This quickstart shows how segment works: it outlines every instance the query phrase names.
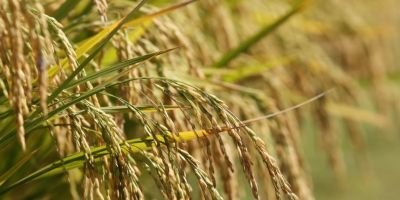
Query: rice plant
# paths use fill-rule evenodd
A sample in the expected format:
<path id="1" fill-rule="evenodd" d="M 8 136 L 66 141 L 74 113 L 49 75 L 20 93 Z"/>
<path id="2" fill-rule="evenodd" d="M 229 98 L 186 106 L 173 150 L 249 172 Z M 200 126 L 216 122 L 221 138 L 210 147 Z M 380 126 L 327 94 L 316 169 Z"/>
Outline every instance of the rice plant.
<path id="1" fill-rule="evenodd" d="M 340 119 L 342 128 L 364 166 L 369 165 L 361 125 L 368 124 L 384 130 L 391 126 L 391 115 L 397 115 L 399 108 L 396 98 L 397 85 L 387 83 L 395 80 L 387 75 L 398 73 L 394 58 L 397 52 L 389 42 L 400 39 L 391 31 L 370 28 L 381 24 L 370 19 L 371 1 L 362 6 L 355 1 L 342 2 L 333 0 L 323 2 L 304 0 L 286 1 L 240 0 L 236 1 L 194 0 L 185 1 L 67 0 L 2 0 L 0 6 L 0 153 L 0 199 L 270 199 L 315 199 L 310 172 L 303 152 L 302 135 L 308 134 L 301 129 L 308 119 L 313 121 L 323 150 L 339 184 L 346 183 L 346 164 L 344 160 L 336 120 Z M 384 27 L 389 27 L 399 20 L 393 17 Z M 366 102 L 374 105 L 372 110 L 361 107 Z M 333 15 L 326 14 L 333 8 L 338 11 Z M 389 5 L 395 4 L 390 0 L 384 0 Z"/>

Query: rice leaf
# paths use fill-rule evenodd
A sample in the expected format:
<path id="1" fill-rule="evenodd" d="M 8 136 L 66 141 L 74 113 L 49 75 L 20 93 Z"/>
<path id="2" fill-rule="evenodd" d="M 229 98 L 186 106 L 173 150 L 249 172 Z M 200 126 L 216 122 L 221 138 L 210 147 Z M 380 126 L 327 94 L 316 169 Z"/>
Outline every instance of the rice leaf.
<path id="1" fill-rule="evenodd" d="M 7 171 L 8 172 L 3 173 L 0 177 L 0 186 L 1 186 L 11 177 L 26 163 L 30 160 L 37 151 L 38 150 L 35 150 L 29 153 L 30 154 L 26 154 L 16 163 L 12 165 L 14 166 Z"/>
<path id="2" fill-rule="evenodd" d="M 167 131 L 167 135 L 155 135 L 156 139 L 152 136 L 148 136 L 144 138 L 137 138 L 126 141 L 120 144 L 121 148 L 125 151 L 132 153 L 148 150 L 155 144 L 155 141 L 165 144 L 176 143 L 188 141 L 201 137 L 203 137 L 216 132 L 211 132 L 207 130 L 197 130 L 195 131 L 186 131 L 175 134 Z M 60 173 L 67 169 L 68 170 L 83 166 L 86 160 L 84 152 L 78 152 L 60 160 L 52 163 L 21 179 L 10 185 L 0 189 L 0 195 L 5 193 L 18 186 L 34 180 L 38 178 Z M 243 124 L 237 127 L 229 127 L 231 128 L 223 127 L 217 134 L 232 129 L 238 128 L 254 122 L 267 119 L 292 111 L 315 101 L 321 98 L 331 91 L 330 89 L 329 91 L 322 93 L 296 105 L 277 112 L 244 121 Z M 95 147 L 90 150 L 92 156 L 98 161 L 101 157 L 109 154 L 107 146 L 102 146 L 98 147 Z"/>
<path id="3" fill-rule="evenodd" d="M 69 12 L 74 10 L 75 7 L 79 4 L 80 0 L 68 0 L 61 4 L 61 5 L 57 10 L 53 12 L 52 17 L 53 17 L 58 21 L 60 21 L 67 16 Z"/>
<path id="4" fill-rule="evenodd" d="M 75 70 L 68 77 L 58 88 L 54 90 L 54 91 L 48 99 L 49 103 L 50 102 L 62 92 L 65 88 L 84 68 L 103 48 L 107 43 L 128 20 L 134 14 L 139 11 L 139 9 L 143 6 L 146 1 L 147 0 L 141 0 L 137 5 L 131 12 L 112 26 L 109 33 L 106 34 L 100 41 L 94 48 L 94 49 L 87 58 L 85 58 Z"/>
<path id="5" fill-rule="evenodd" d="M 222 75 L 222 80 L 226 82 L 235 82 L 239 80 L 242 80 L 247 78 L 261 73 L 267 70 L 272 68 L 281 66 L 289 62 L 290 62 L 290 58 L 285 58 L 273 61 L 272 61 L 268 63 L 256 65 L 254 66 L 243 66 L 236 68 L 233 69 Z"/>
<path id="6" fill-rule="evenodd" d="M 171 48 L 173 49 L 169 49 L 144 55 L 118 63 L 114 65 L 107 67 L 99 71 L 92 74 L 86 76 L 78 80 L 74 81 L 71 82 L 71 83 L 64 87 L 64 90 L 75 86 L 86 82 L 94 80 L 101 77 L 107 76 L 114 72 L 116 72 L 123 69 L 127 67 L 150 59 L 154 57 L 171 51 L 177 48 Z"/>
<path id="7" fill-rule="evenodd" d="M 306 0 L 299 0 L 287 13 L 276 20 L 271 24 L 264 27 L 255 34 L 246 40 L 241 43 L 237 48 L 233 49 L 222 56 L 218 61 L 213 64 L 213 66 L 219 68 L 226 67 L 232 60 L 236 58 L 242 53 L 243 53 L 247 52 L 250 48 L 251 47 L 257 43 L 262 39 L 269 35 L 294 15 L 303 9 L 305 4 Z"/>
<path id="8" fill-rule="evenodd" d="M 10 185 L 0 189 L 0 195 L 1 195 L 20 185 L 24 184 L 41 177 L 59 173 L 64 171 L 65 169 L 69 170 L 75 168 L 83 166 L 85 162 L 86 158 L 84 153 L 80 152 L 71 155 L 61 160 L 52 163 L 21 179 Z M 154 143 L 155 139 L 150 136 L 143 139 L 134 139 L 126 141 L 130 146 L 128 148 L 124 143 L 120 146 L 124 151 L 128 151 L 132 153 L 148 150 Z M 191 131 L 184 132 L 180 132 L 178 136 L 169 132 L 168 138 L 171 141 L 167 141 L 169 142 L 179 142 L 186 141 L 194 139 L 198 137 L 202 137 L 208 134 L 205 130 L 200 130 L 195 132 Z M 99 158 L 109 154 L 107 146 L 99 146 L 91 149 L 91 155 L 95 158 Z M 167 142 L 165 139 L 165 135 L 157 135 L 157 140 L 163 143 Z"/>
<path id="9" fill-rule="evenodd" d="M 28 134 L 30 132 L 39 126 L 41 124 L 47 120 L 50 119 L 59 113 L 63 111 L 69 107 L 91 96 L 99 93 L 107 89 L 108 88 L 118 85 L 126 83 L 133 80 L 139 80 L 137 79 L 139 78 L 134 78 L 120 81 L 115 81 L 117 78 L 121 76 L 121 74 L 117 75 L 108 81 L 112 83 L 105 84 L 108 82 L 103 82 L 103 84 L 99 85 L 92 89 L 74 98 L 70 101 L 63 104 L 59 107 L 49 112 L 47 116 L 39 116 L 35 118 L 32 117 L 32 120 L 25 123 L 25 129 Z M 10 129 L 0 137 L 0 145 L 1 145 L 13 137 L 17 136 L 16 135 L 15 133 L 16 131 L 15 126 L 14 128 Z M 140 78 L 139 79 L 143 79 L 144 78 Z"/>
<path id="10" fill-rule="evenodd" d="M 136 26 L 150 22 L 155 18 L 171 12 L 175 10 L 185 6 L 195 1 L 196 0 L 191 0 L 185 2 L 174 5 L 161 10 L 151 14 L 147 15 L 134 19 L 130 19 L 133 13 L 132 12 L 122 19 L 117 21 L 111 25 L 105 28 L 101 31 L 95 35 L 88 39 L 83 43 L 76 48 L 77 59 L 81 58 L 94 48 L 101 43 L 101 41 L 107 37 L 110 34 L 118 27 L 123 29 L 132 27 Z M 53 77 L 57 73 L 59 68 L 55 66 L 50 68 L 48 74 L 49 72 L 49 77 Z M 61 62 L 64 68 L 67 63 L 67 59 L 65 59 Z M 127 20 L 123 23 L 122 22 L 123 20 Z"/>

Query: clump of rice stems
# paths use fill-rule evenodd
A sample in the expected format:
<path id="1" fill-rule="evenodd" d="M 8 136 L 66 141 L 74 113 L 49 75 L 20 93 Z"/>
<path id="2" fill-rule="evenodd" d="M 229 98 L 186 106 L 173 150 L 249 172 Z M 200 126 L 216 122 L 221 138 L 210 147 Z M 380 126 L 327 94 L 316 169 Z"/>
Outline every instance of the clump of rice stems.
<path id="1" fill-rule="evenodd" d="M 226 12 L 238 12 L 237 17 L 229 23 L 234 24 L 233 35 L 247 34 L 249 39 L 245 40 L 222 56 L 214 57 L 220 53 L 219 47 L 213 47 L 215 43 L 224 42 L 216 36 L 211 35 L 207 38 L 193 34 L 193 29 L 188 30 L 188 35 L 192 35 L 193 46 L 208 49 L 201 51 L 204 58 L 215 58 L 217 66 L 226 66 L 229 62 L 231 68 L 237 68 L 240 75 L 241 69 L 249 68 L 247 63 L 254 63 L 261 66 L 265 65 L 265 60 L 281 57 L 285 58 L 287 54 L 291 54 L 289 63 L 279 69 L 273 69 L 268 71 L 265 76 L 255 73 L 248 73 L 251 75 L 235 81 L 239 84 L 243 84 L 249 87 L 239 89 L 243 91 L 263 87 L 260 81 L 266 80 L 266 82 L 277 77 L 274 81 L 281 83 L 275 90 L 282 91 L 283 86 L 291 93 L 312 95 L 319 91 L 332 87 L 340 88 L 338 92 L 340 97 L 334 101 L 342 101 L 353 106 L 357 106 L 359 102 L 357 98 L 360 89 L 355 81 L 345 73 L 341 66 L 335 64 L 335 57 L 331 57 L 329 50 L 324 49 L 319 42 L 319 36 L 323 37 L 330 33 L 322 32 L 315 33 L 302 29 L 301 24 L 310 20 L 306 14 L 293 17 L 292 21 L 285 23 L 279 31 L 275 31 L 270 39 L 260 40 L 270 33 L 264 32 L 246 33 L 242 27 L 250 27 L 245 30 L 254 30 L 257 23 L 249 21 L 254 12 L 264 13 L 265 17 L 280 16 L 270 24 L 274 25 L 287 16 L 291 16 L 291 11 L 301 11 L 302 6 L 289 8 L 287 4 L 280 2 L 273 2 L 267 3 L 260 1 L 233 3 L 233 8 L 225 7 Z M 321 146 L 332 146 L 326 150 L 338 175 L 343 177 L 344 165 L 342 159 L 338 142 L 333 138 L 337 137 L 333 125 L 326 125 L 332 121 L 332 113 L 325 113 L 323 118 L 319 112 L 324 112 L 328 104 L 324 104 L 312 111 L 320 127 L 321 133 L 326 132 L 321 138 L 324 144 Z M 198 27 L 202 29 L 224 35 L 223 31 L 210 25 L 215 19 L 200 17 L 202 10 L 210 10 L 216 13 L 220 12 L 213 9 L 206 4 L 202 4 L 197 13 L 192 11 L 189 15 L 192 22 L 197 19 Z M 363 139 L 358 128 L 353 119 L 344 119 L 351 140 L 355 148 L 363 154 Z M 277 94 L 284 97 L 276 103 L 281 104 L 282 99 L 288 100 L 295 99 L 292 95 Z M 220 70 L 221 73 L 212 73 L 219 70 L 214 70 L 209 75 L 218 79 L 224 70 Z M 267 59 L 256 55 L 269 55 L 273 55 Z M 204 41 L 210 41 L 210 46 L 204 47 Z M 297 122 L 290 124 L 299 124 L 302 120 L 297 116 Z M 231 106 L 229 94 L 225 100 Z M 263 30 L 268 30 L 272 27 L 267 24 Z M 212 61 L 204 60 L 204 63 L 212 65 Z M 331 34 L 334 38 L 340 30 Z M 273 86 L 269 84 L 263 86 L 269 88 Z M 271 11 L 266 15 L 265 10 Z M 312 10 L 308 12 L 320 12 Z M 275 94 L 274 99 L 278 99 Z M 264 71 L 268 68 L 263 67 Z M 185 19 L 177 18 L 184 21 Z M 233 106 L 237 103 L 233 102 Z"/>
<path id="2" fill-rule="evenodd" d="M 236 127 L 240 126 L 240 122 L 230 111 L 226 110 L 226 106 L 218 99 L 205 93 L 198 89 L 194 88 L 194 91 L 188 90 L 184 87 L 188 87 L 178 82 L 173 81 L 166 83 L 171 87 L 177 91 L 185 100 L 190 102 L 192 109 L 201 109 L 195 113 L 197 116 L 203 113 L 210 118 L 207 120 L 203 118 L 202 126 L 209 124 L 213 127 L 202 127 L 208 130 L 209 129 L 218 131 L 220 129 L 217 121 L 221 121 L 226 127 Z M 269 170 L 270 175 L 274 181 L 274 183 L 278 197 L 280 189 L 291 198 L 293 194 L 283 178 L 271 157 L 266 151 L 262 142 L 250 129 L 245 128 L 241 128 L 237 130 L 233 129 L 227 131 L 232 139 L 238 151 L 241 162 L 247 178 L 249 180 L 254 196 L 258 198 L 258 189 L 251 166 L 252 165 L 246 145 L 243 140 L 242 136 L 240 136 L 238 131 L 243 131 L 249 136 L 251 140 L 256 146 L 257 151 L 259 152 Z M 207 104 L 213 108 L 219 117 L 219 119 L 214 117 L 214 115 L 207 110 L 211 109 L 205 107 Z M 228 166 L 231 165 L 229 159 L 227 161 Z M 222 153 L 226 153 L 226 151 L 222 149 Z M 216 135 L 217 139 L 219 137 L 217 133 Z M 228 158 L 226 154 L 224 158 Z M 207 159 L 211 159 L 210 155 Z M 211 173 L 213 170 L 211 167 Z M 222 141 L 221 138 L 218 139 Z M 223 146 L 223 143 L 220 145 Z"/>
<path id="3" fill-rule="evenodd" d="M 11 170 L 0 168 L 8 176 L 0 176 L 0 195 L 16 194 L 21 185 L 41 189 L 33 182 L 42 179 L 58 180 L 57 173 L 66 175 L 71 190 L 67 197 L 95 199 L 143 199 L 147 198 L 192 199 L 197 195 L 203 199 L 243 199 L 247 191 L 240 186 L 241 178 L 245 179 L 254 199 L 314 199 L 312 185 L 303 155 L 300 127 L 306 114 L 311 115 L 319 129 L 321 142 L 338 177 L 345 177 L 345 164 L 342 157 L 330 107 L 338 101 L 354 107 L 360 102 L 359 87 L 354 79 L 344 71 L 345 67 L 355 65 L 345 53 L 343 62 L 337 62 L 336 57 L 343 50 L 330 40 L 340 35 L 342 41 L 360 34 L 355 29 L 344 35 L 339 29 L 328 34 L 322 30 L 305 30 L 310 15 L 322 15 L 318 10 L 301 14 L 309 1 L 298 0 L 294 5 L 279 1 L 267 2 L 260 0 L 225 2 L 205 0 L 178 11 L 194 1 L 186 1 L 160 9 L 139 1 L 134 8 L 132 2 L 113 2 L 108 4 L 106 0 L 98 0 L 86 4 L 68 0 L 63 3 L 43 4 L 38 1 L 7 0 L 0 5 L 0 85 L 2 92 L 0 98 L 0 146 L 5 148 L 1 154 L 16 153 L 26 156 L 18 164 L 37 169 L 24 177 L 22 169 Z M 384 61 L 378 51 L 369 50 L 373 64 L 367 66 L 377 94 L 387 71 L 374 67 Z M 364 143 L 356 118 L 343 118 L 353 145 L 363 153 Z M 284 109 L 308 97 L 332 87 L 336 88 L 334 98 L 317 96 L 306 103 L 319 99 L 313 108 L 289 112 L 306 104 Z M 46 153 L 27 155 L 11 145 L 15 137 L 23 150 L 31 150 L 38 145 Z M 23 164 L 31 156 L 50 165 L 39 167 L 31 163 Z M 386 96 L 376 99 L 381 110 L 386 110 L 382 104 Z M 265 115 L 265 113 L 275 113 L 248 121 L 239 120 Z M 355 20 L 344 23 L 350 28 L 359 21 Z M 373 49 L 374 45 L 362 40 L 367 49 Z M 265 118 L 269 120 L 264 123 L 248 124 Z M 7 159 L 7 166 L 17 162 Z M 353 52 L 352 47 L 345 47 L 346 51 Z M 150 188 L 146 177 L 152 178 Z M 338 2 L 334 5 L 339 8 L 344 6 Z M 173 12 L 171 16 L 160 16 Z M 174 51 L 170 47 L 181 47 Z M 158 194 L 152 189 L 158 187 Z M 344 12 L 353 18 L 353 14 Z"/>
<path id="4" fill-rule="evenodd" d="M 26 149 L 24 122 L 25 116 L 32 111 L 31 106 L 33 97 L 32 82 L 37 78 L 39 82 L 39 92 L 40 106 L 44 114 L 48 113 L 46 104 L 48 83 L 47 80 L 47 67 L 54 62 L 54 47 L 51 39 L 47 22 L 43 7 L 40 3 L 35 1 L 27 7 L 25 2 L 9 0 L 2 3 L 1 8 L 1 18 L 0 23 L 2 28 L 0 33 L 1 39 L 1 64 L 3 77 L 8 86 L 2 88 L 6 91 L 11 106 L 14 110 L 17 129 L 16 133 L 22 149 Z M 33 13 L 30 9 L 35 9 L 39 14 Z M 29 43 L 24 42 L 29 41 Z"/>
<path id="5" fill-rule="evenodd" d="M 200 128 L 207 130 L 221 130 L 217 123 L 220 121 L 224 124 L 236 147 L 245 173 L 252 188 L 254 197 L 258 198 L 258 190 L 251 166 L 252 162 L 245 144 L 242 137 L 247 135 L 255 146 L 265 164 L 268 168 L 277 192 L 277 197 L 280 198 L 279 192 L 282 191 L 292 199 L 295 197 L 279 170 L 274 161 L 264 148 L 263 142 L 249 129 L 242 125 L 240 121 L 233 115 L 219 99 L 197 88 L 172 80 L 164 78 L 148 78 L 143 77 L 135 79 L 140 81 L 153 80 L 156 87 L 163 93 L 163 87 L 159 87 L 157 82 L 168 84 L 175 92 L 168 93 L 181 106 L 188 104 L 192 106 L 188 111 L 199 109 L 195 115 L 203 115 L 204 112 L 212 116 L 216 116 L 210 112 L 216 112 L 218 118 L 212 117 L 201 124 Z M 111 117 L 95 107 L 88 100 L 83 100 L 76 105 L 79 106 L 84 106 L 87 113 L 85 120 L 81 120 L 70 111 L 69 118 L 72 123 L 71 128 L 76 148 L 81 149 L 87 162 L 85 165 L 88 171 L 86 176 L 91 180 L 88 187 L 85 191 L 97 191 L 103 183 L 94 177 L 97 177 L 94 163 L 97 158 L 91 155 L 92 151 L 89 149 L 90 143 L 83 127 L 91 129 L 99 134 L 98 138 L 101 144 L 105 143 L 107 151 L 109 152 L 111 161 L 107 159 L 103 161 L 106 174 L 101 176 L 108 176 L 110 180 L 106 183 L 112 185 L 105 188 L 112 188 L 106 194 L 110 197 L 121 198 L 136 191 L 141 190 L 130 183 L 134 183 L 135 179 L 121 183 L 122 180 L 129 180 L 128 177 L 136 177 L 133 171 L 123 171 L 134 168 L 126 162 L 124 158 L 129 157 L 129 151 L 124 153 L 120 144 L 124 144 L 127 147 L 131 146 L 121 138 L 121 132 L 113 121 Z M 168 196 L 168 198 L 185 194 L 180 194 L 185 188 L 179 189 L 180 181 L 184 180 L 178 170 L 177 162 L 175 154 L 182 155 L 182 151 L 176 152 L 174 147 L 168 145 L 168 140 L 163 140 L 166 144 L 168 153 L 164 152 L 160 145 L 156 135 L 166 136 L 169 129 L 160 124 L 155 121 L 149 119 L 134 106 L 121 98 L 108 94 L 111 97 L 115 98 L 125 104 L 138 117 L 145 128 L 145 132 L 153 139 L 154 145 L 153 152 L 155 156 L 161 158 L 163 169 L 171 176 L 166 179 L 163 187 L 166 187 L 166 194 L 174 196 Z M 200 180 L 200 186 L 206 195 L 208 190 L 212 198 L 220 198 L 216 191 L 215 185 L 205 175 L 193 160 L 184 155 L 186 161 L 194 170 Z M 118 175 L 112 170 L 111 166 L 117 166 Z M 175 180 L 178 188 L 171 188 L 173 185 L 173 176 Z M 94 127 L 93 127 L 89 121 L 94 121 Z M 245 135 L 238 135 L 242 131 Z M 140 193 L 134 196 L 140 197 Z M 195 127 L 194 122 L 190 122 Z M 108 163 L 112 164 L 108 168 Z M 26 179 L 18 183 L 27 181 Z M 102 194 L 97 192 L 99 196 Z"/>
<path id="6" fill-rule="evenodd" d="M 248 94 L 250 99 L 258 98 L 263 91 L 259 91 L 257 95 L 252 94 L 255 88 L 271 88 L 276 91 L 286 90 L 291 92 L 273 92 L 272 97 L 280 107 L 284 107 L 284 101 L 290 101 L 295 98 L 290 93 L 311 95 L 331 87 L 341 88 L 338 90 L 340 98 L 333 101 L 342 101 L 349 105 L 356 106 L 360 103 L 358 98 L 360 89 L 356 82 L 344 72 L 343 68 L 335 63 L 335 57 L 331 57 L 330 52 L 318 43 L 318 36 L 323 37 L 330 33 L 322 32 L 317 34 L 301 29 L 301 23 L 308 20 L 308 14 L 294 17 L 293 21 L 283 25 L 282 31 L 274 32 L 273 37 L 275 41 L 269 40 L 261 41 L 265 34 L 250 34 L 249 40 L 244 40 L 237 48 L 233 48 L 220 59 L 225 61 L 217 66 L 225 66 L 229 61 L 231 67 L 238 68 L 237 74 L 241 73 L 241 69 L 247 69 L 249 60 L 254 59 L 254 62 L 262 66 L 266 59 L 256 55 L 273 55 L 268 59 L 275 59 L 272 57 L 283 57 L 292 51 L 294 57 L 290 57 L 290 61 L 284 68 L 271 70 L 264 76 L 254 73 L 235 81 L 239 84 L 243 84 L 247 87 L 229 85 L 230 90 Z M 188 15 L 192 24 L 194 22 L 203 30 L 207 30 L 211 33 L 220 33 L 220 35 L 214 35 L 194 34 L 202 31 L 195 31 L 191 28 L 185 33 L 192 38 L 192 46 L 199 49 L 198 59 L 204 63 L 212 65 L 211 57 L 219 63 L 217 55 L 224 49 L 224 32 L 220 29 L 224 26 L 213 27 L 214 18 L 201 16 L 203 9 L 214 13 L 206 16 L 218 15 L 221 11 L 208 4 L 204 3 L 199 6 L 198 12 L 192 10 Z M 328 104 L 324 102 L 313 111 L 314 116 L 320 127 L 322 146 L 331 148 L 325 148 L 331 164 L 339 179 L 343 178 L 345 169 L 344 163 L 336 136 L 335 126 L 331 124 L 333 114 L 325 111 Z M 229 24 L 234 24 L 231 35 L 238 35 L 243 34 L 243 27 L 250 27 L 245 30 L 253 30 L 254 24 L 249 21 L 255 10 L 265 13 L 262 9 L 268 9 L 272 15 L 285 16 L 282 8 L 288 9 L 284 3 L 267 3 L 260 1 L 233 3 L 233 7 L 230 11 L 226 6 L 224 12 L 239 12 L 234 22 L 225 22 Z M 345 118 L 344 121 L 353 145 L 361 154 L 365 153 L 363 149 L 364 145 L 363 138 L 354 119 Z M 299 150 L 299 136 L 292 135 L 299 131 L 298 127 L 302 120 L 299 114 L 292 117 L 285 126 L 290 126 L 289 138 L 298 138 L 293 140 L 295 149 Z M 223 94 L 228 84 L 223 83 L 223 88 L 217 90 L 221 96 L 233 110 L 241 110 L 240 106 L 231 93 Z M 223 71 L 211 70 L 210 77 L 219 78 Z M 268 83 L 272 80 L 279 83 L 276 87 L 271 84 L 262 86 L 260 80 L 264 80 Z M 305 166 L 300 154 L 298 165 Z M 184 18 L 177 16 L 177 20 L 187 23 Z M 242 51 L 244 60 L 238 56 Z M 209 42 L 208 46 L 204 44 L 205 40 Z M 336 37 L 337 31 L 331 35 Z M 248 51 L 251 45 L 253 51 Z M 237 62 L 230 62 L 235 58 Z M 254 115 L 250 110 L 246 112 Z M 266 31 L 270 26 L 265 26 Z M 266 71 L 267 67 L 261 68 Z M 279 144 L 281 140 L 277 138 Z M 304 180 L 300 182 L 310 182 Z M 359 66 L 357 63 L 354 67 Z M 303 192 L 306 194 L 311 192 Z"/>

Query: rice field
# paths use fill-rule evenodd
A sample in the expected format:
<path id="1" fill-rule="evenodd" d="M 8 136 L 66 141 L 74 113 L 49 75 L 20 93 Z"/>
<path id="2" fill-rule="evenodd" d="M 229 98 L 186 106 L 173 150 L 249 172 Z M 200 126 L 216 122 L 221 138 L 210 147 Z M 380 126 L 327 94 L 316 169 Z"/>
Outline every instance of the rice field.
<path id="1" fill-rule="evenodd" d="M 279 1 L 275 0 L 170 0 L 0 0 L 0 199 L 291 199 L 397 199 L 400 194 L 396 187 L 400 178 L 398 157 L 400 142 L 398 118 L 400 109 L 400 31 L 400 18 L 395 0 L 372 1 L 306 0 Z"/>

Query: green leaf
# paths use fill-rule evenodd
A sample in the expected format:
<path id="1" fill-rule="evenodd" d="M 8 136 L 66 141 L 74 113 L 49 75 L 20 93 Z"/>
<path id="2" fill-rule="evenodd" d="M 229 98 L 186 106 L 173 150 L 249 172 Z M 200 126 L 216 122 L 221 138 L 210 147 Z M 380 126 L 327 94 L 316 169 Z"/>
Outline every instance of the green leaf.
<path id="1" fill-rule="evenodd" d="M 78 5 L 81 0 L 67 0 L 52 14 L 52 18 L 53 17 L 58 21 L 60 21 L 67 16 L 70 11 L 74 10 L 74 8 Z"/>
<path id="2" fill-rule="evenodd" d="M 166 135 L 159 134 L 154 137 L 152 136 L 148 136 L 144 138 L 137 138 L 130 140 L 128 140 L 120 144 L 122 150 L 127 152 L 134 153 L 150 149 L 155 143 L 155 141 L 159 141 L 162 144 L 183 142 L 212 134 L 211 132 L 204 130 L 197 130 L 195 131 L 191 131 L 179 132 L 178 134 L 174 134 L 168 131 Z M 16 187 L 41 177 L 47 176 L 63 172 L 64 170 L 68 170 L 80 167 L 84 165 L 86 159 L 84 152 L 80 152 L 68 156 L 62 160 L 56 161 L 19 180 L 12 184 L 3 188 L 0 188 L 0 195 L 5 193 Z M 233 128 L 238 128 L 254 122 L 271 118 L 281 114 L 295 110 L 307 104 L 311 103 L 324 96 L 332 90 L 329 90 L 298 104 L 280 111 L 248 120 L 243 121 L 243 125 L 236 127 L 224 127 L 218 133 L 212 132 L 217 134 Z M 100 158 L 109 154 L 107 146 L 100 146 L 98 147 L 93 147 L 90 151 L 92 156 L 96 159 Z"/>
<path id="3" fill-rule="evenodd" d="M 171 6 L 156 12 L 133 19 L 131 19 L 127 15 L 124 19 L 128 20 L 119 27 L 122 29 L 146 24 L 150 22 L 155 18 L 171 12 L 187 5 L 195 1 L 195 0 L 188 1 Z M 107 35 L 111 34 L 114 29 L 121 23 L 123 19 L 122 19 L 109 26 L 108 26 L 98 33 L 85 41 L 76 49 L 77 59 L 81 58 L 96 47 L 103 39 L 107 37 Z M 51 79 L 58 71 L 59 67 L 55 66 L 50 68 L 48 74 Z M 133 31 L 137 31 L 133 33 L 137 38 L 140 34 L 137 33 L 143 33 L 142 27 L 138 27 Z M 67 59 L 64 59 L 61 63 L 64 68 L 67 63 Z"/>
<path id="4" fill-rule="evenodd" d="M 247 52 L 250 48 L 251 47 L 260 41 L 260 40 L 269 35 L 279 27 L 283 24 L 295 14 L 302 10 L 304 8 L 305 2 L 308 0 L 299 0 L 287 13 L 279 18 L 273 23 L 264 27 L 255 34 L 246 40 L 241 43 L 237 48 L 233 49 L 221 57 L 218 61 L 213 64 L 213 66 L 219 68 L 226 67 L 232 60 L 236 58 L 242 53 Z"/>
<path id="5" fill-rule="evenodd" d="M 131 17 L 142 7 L 147 0 L 141 0 L 137 5 L 129 14 L 120 20 L 115 24 L 113 26 L 111 30 L 100 42 L 89 55 L 86 59 L 83 60 L 80 64 L 56 90 L 52 93 L 48 99 L 49 103 L 50 102 L 60 94 L 70 83 L 86 66 L 103 48 L 107 43 L 128 20 Z"/>
<path id="6" fill-rule="evenodd" d="M 64 90 L 75 86 L 86 82 L 91 81 L 100 77 L 103 77 L 109 75 L 114 72 L 121 70 L 126 67 L 145 61 L 154 57 L 171 51 L 177 48 L 171 48 L 173 49 L 169 49 L 161 51 L 148 54 L 124 61 L 108 67 L 101 70 L 92 74 L 86 76 L 78 80 L 72 82 L 64 87 Z"/>
<path id="7" fill-rule="evenodd" d="M 286 63 L 290 62 L 290 58 L 283 58 L 281 59 L 277 59 L 271 62 L 257 65 L 253 66 L 243 66 L 228 70 L 227 72 L 222 75 L 222 80 L 226 82 L 235 82 L 239 80 L 242 80 L 247 78 L 261 73 L 268 69 L 281 66 Z"/>
<path id="8" fill-rule="evenodd" d="M 36 128 L 41 124 L 47 120 L 53 117 L 57 114 L 63 111 L 69 107 L 91 96 L 99 93 L 107 89 L 107 88 L 126 83 L 130 81 L 142 79 L 144 78 L 133 78 L 120 81 L 115 81 L 115 80 L 122 75 L 120 73 L 108 81 L 112 83 L 105 84 L 106 82 L 102 83 L 104 84 L 99 85 L 92 89 L 72 99 L 72 100 L 61 105 L 54 110 L 50 111 L 47 116 L 39 116 L 31 120 L 32 121 L 25 122 L 25 130 L 27 134 Z M 16 136 L 15 132 L 16 132 L 15 126 L 13 129 L 11 129 L 0 137 L 0 145 L 1 145 L 8 140 Z"/>
<path id="9" fill-rule="evenodd" d="M 61 160 L 52 163 L 40 169 L 35 172 L 30 174 L 10 185 L 0 189 L 0 195 L 5 193 L 20 185 L 30 182 L 38 178 L 51 175 L 60 173 L 66 170 L 81 167 L 84 165 L 86 159 L 84 153 L 80 152 L 71 155 Z M 120 144 L 122 150 L 131 152 L 132 153 L 147 150 L 154 144 L 155 138 L 149 136 L 145 138 L 138 138 L 130 140 Z M 186 141 L 194 139 L 198 137 L 202 137 L 208 134 L 208 132 L 204 130 L 200 130 L 198 131 L 193 131 L 181 132 L 177 135 L 175 134 L 169 133 L 167 137 L 168 141 L 165 140 L 166 136 L 164 135 L 157 135 L 157 140 L 162 143 L 171 142 L 179 142 Z M 100 146 L 98 147 L 91 148 L 91 154 L 98 162 L 101 157 L 109 154 L 106 146 Z M 129 144 L 128 148 L 125 143 Z"/>
<path id="10" fill-rule="evenodd" d="M 1 186 L 12 176 L 27 162 L 30 160 L 37 151 L 36 149 L 28 154 L 24 155 L 21 160 L 14 164 L 13 163 L 13 167 L 9 169 L 9 170 L 0 176 L 0 186 Z"/>

